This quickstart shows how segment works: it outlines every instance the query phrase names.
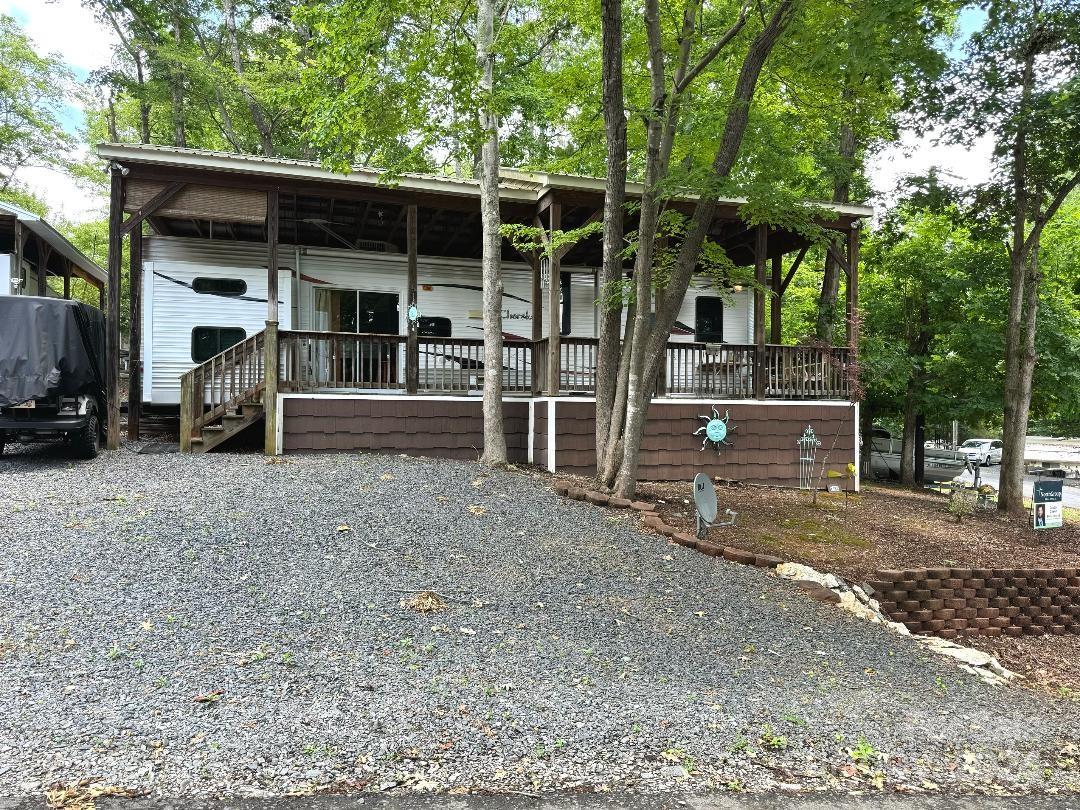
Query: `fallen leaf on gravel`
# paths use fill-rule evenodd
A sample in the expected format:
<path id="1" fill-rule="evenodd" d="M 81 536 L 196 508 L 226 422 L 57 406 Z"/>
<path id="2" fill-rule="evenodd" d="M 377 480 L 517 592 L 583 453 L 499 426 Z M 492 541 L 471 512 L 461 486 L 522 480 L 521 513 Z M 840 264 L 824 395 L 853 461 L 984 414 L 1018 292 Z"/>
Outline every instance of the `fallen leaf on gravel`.
<path id="1" fill-rule="evenodd" d="M 440 503 L 446 503 L 450 501 L 450 497 L 443 495 L 435 495 L 435 500 Z"/>
<path id="2" fill-rule="evenodd" d="M 473 636 L 477 635 L 474 629 L 466 627 L 459 628 L 459 632 L 464 635 Z"/>
<path id="3" fill-rule="evenodd" d="M 436 612 L 444 610 L 446 606 L 442 599 L 435 593 L 431 591 L 422 591 L 401 602 L 402 607 L 407 607 L 417 612 L 425 613 L 430 612 Z"/>
<path id="4" fill-rule="evenodd" d="M 385 481 L 394 480 L 395 476 L 389 473 L 383 473 L 380 477 L 380 479 Z"/>
<path id="5" fill-rule="evenodd" d="M 336 531 L 340 533 L 345 533 L 353 531 L 350 526 L 346 524 L 341 524 L 336 527 Z"/>
<path id="6" fill-rule="evenodd" d="M 220 700 L 225 693 L 223 689 L 216 689 L 208 693 L 194 696 L 194 701 L 200 703 L 214 703 Z"/>
<path id="7" fill-rule="evenodd" d="M 144 620 L 140 625 L 143 630 L 150 631 L 154 629 L 154 625 L 152 621 L 148 620 Z"/>
<path id="8" fill-rule="evenodd" d="M 467 507 L 470 512 L 475 515 L 482 515 L 486 514 L 486 508 L 480 505 L 471 505 Z"/>
<path id="9" fill-rule="evenodd" d="M 471 484 L 474 488 L 479 488 L 483 482 L 483 478 L 477 478 L 472 481 Z"/>
<path id="10" fill-rule="evenodd" d="M 264 464 L 272 465 L 281 464 L 285 464 L 289 463 L 288 460 L 283 457 L 279 456 L 271 456 L 264 459 Z"/>
<path id="11" fill-rule="evenodd" d="M 105 796 L 135 797 L 140 793 L 131 789 L 108 785 L 98 784 L 96 778 L 82 780 L 75 784 L 66 786 L 58 784 L 52 786 L 46 790 L 46 800 L 49 808 L 64 808 L 68 810 L 94 810 L 96 799 Z"/>

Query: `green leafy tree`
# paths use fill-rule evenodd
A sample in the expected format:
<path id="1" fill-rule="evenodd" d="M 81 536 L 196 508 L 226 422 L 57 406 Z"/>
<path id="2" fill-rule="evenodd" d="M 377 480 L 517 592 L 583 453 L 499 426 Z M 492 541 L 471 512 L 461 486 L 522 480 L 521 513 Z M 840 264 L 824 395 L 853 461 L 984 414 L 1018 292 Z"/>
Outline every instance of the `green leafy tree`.
<path id="1" fill-rule="evenodd" d="M 57 56 L 41 56 L 13 18 L 0 14 L 0 190 L 8 190 L 17 180 L 17 173 L 21 168 L 32 166 L 64 167 L 74 139 L 62 128 L 61 117 L 71 85 L 71 74 Z"/>
<path id="2" fill-rule="evenodd" d="M 1024 456 L 1037 354 L 1037 338 L 1041 280 L 1040 253 L 1043 233 L 1073 189 L 1080 185 L 1080 17 L 1072 0 L 992 0 L 986 3 L 987 23 L 968 42 L 965 55 L 934 98 L 930 110 L 945 120 L 948 133 L 961 144 L 986 134 L 994 137 L 996 178 L 982 198 L 1006 245 L 1009 264 L 1004 353 L 1003 452 L 999 509 L 1016 512 L 1023 511 Z"/>

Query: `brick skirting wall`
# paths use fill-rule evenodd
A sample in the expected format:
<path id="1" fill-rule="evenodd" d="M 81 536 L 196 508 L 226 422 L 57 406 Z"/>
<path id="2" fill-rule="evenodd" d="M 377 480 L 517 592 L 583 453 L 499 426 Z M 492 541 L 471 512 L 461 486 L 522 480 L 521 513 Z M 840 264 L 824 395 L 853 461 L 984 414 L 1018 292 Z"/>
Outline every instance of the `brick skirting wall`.
<path id="1" fill-rule="evenodd" d="M 897 571 L 878 571 L 870 584 L 883 612 L 893 620 L 904 624 L 911 632 L 953 638 L 961 635 L 1010 636 L 1080 633 L 1080 569 L 984 569 L 932 568 Z"/>
<path id="2" fill-rule="evenodd" d="M 483 447 L 482 400 L 476 396 L 447 399 L 426 398 L 286 397 L 282 399 L 282 452 L 351 451 L 382 452 L 476 461 Z M 529 422 L 529 403 L 525 401 L 504 402 L 504 424 L 509 462 L 527 464 L 527 445 Z"/>
<path id="3" fill-rule="evenodd" d="M 690 480 L 697 473 L 754 484 L 794 487 L 799 485 L 799 438 L 808 424 L 813 426 L 822 445 L 817 454 L 817 473 L 828 452 L 827 470 L 846 478 L 822 478 L 822 486 L 833 483 L 850 488 L 846 467 L 855 460 L 857 408 L 847 403 L 680 400 L 672 398 L 651 402 L 640 454 L 639 476 L 644 480 Z M 482 401 L 479 397 L 346 395 L 282 395 L 279 411 L 280 452 L 384 452 L 475 461 L 483 447 Z M 530 463 L 555 471 L 591 476 L 595 471 L 595 402 L 590 398 L 567 397 L 530 399 L 509 397 L 504 402 L 504 419 L 509 461 L 516 464 Z M 705 425 L 700 416 L 710 414 L 714 403 L 721 415 L 730 411 L 731 446 L 702 448 L 702 436 L 693 433 Z"/>
<path id="4" fill-rule="evenodd" d="M 797 442 L 808 424 L 813 426 L 822 446 L 817 453 L 817 473 L 831 448 L 826 470 L 846 475 L 848 464 L 855 461 L 856 410 L 853 406 L 789 402 L 734 402 L 717 405 L 722 418 L 726 410 L 735 429 L 728 440 L 732 443 L 718 451 L 711 445 L 702 450 L 702 436 L 693 432 L 704 425 L 701 415 L 710 415 L 712 405 L 707 402 L 683 402 L 673 399 L 652 402 L 639 457 L 639 476 L 646 480 L 691 480 L 697 472 L 746 483 L 793 487 L 799 487 L 799 450 Z M 595 403 L 566 397 L 556 403 L 556 471 L 589 476 L 595 475 Z M 850 481 L 822 478 L 822 486 L 835 483 L 850 487 Z"/>

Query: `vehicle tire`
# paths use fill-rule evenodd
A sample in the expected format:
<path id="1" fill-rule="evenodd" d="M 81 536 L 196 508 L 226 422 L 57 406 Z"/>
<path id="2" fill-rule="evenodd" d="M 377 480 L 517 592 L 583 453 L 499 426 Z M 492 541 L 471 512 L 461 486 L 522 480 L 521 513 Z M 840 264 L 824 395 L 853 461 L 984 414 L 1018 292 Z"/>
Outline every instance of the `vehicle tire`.
<path id="1" fill-rule="evenodd" d="M 992 465 L 991 464 L 990 456 L 988 455 L 985 459 L 985 461 L 981 465 L 988 468 Z"/>
<path id="2" fill-rule="evenodd" d="M 96 411 L 91 410 L 85 427 L 70 435 L 70 446 L 74 456 L 84 459 L 92 459 L 97 456 L 100 448 L 100 423 Z"/>

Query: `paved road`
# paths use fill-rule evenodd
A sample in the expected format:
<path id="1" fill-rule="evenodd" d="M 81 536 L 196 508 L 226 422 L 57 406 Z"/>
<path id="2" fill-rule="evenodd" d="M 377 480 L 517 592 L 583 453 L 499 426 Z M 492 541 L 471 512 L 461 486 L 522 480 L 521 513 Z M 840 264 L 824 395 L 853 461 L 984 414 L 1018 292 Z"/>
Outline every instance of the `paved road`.
<path id="1" fill-rule="evenodd" d="M 1066 507 L 1080 509 L 1080 487 L 1066 484 L 1063 489 L 1063 502 Z M 981 481 L 998 488 L 999 484 L 1000 466 L 980 467 Z M 1036 476 L 1025 476 L 1024 487 L 1025 497 L 1031 497 Z M 969 483 L 973 477 L 971 473 L 964 473 L 961 479 Z"/>

